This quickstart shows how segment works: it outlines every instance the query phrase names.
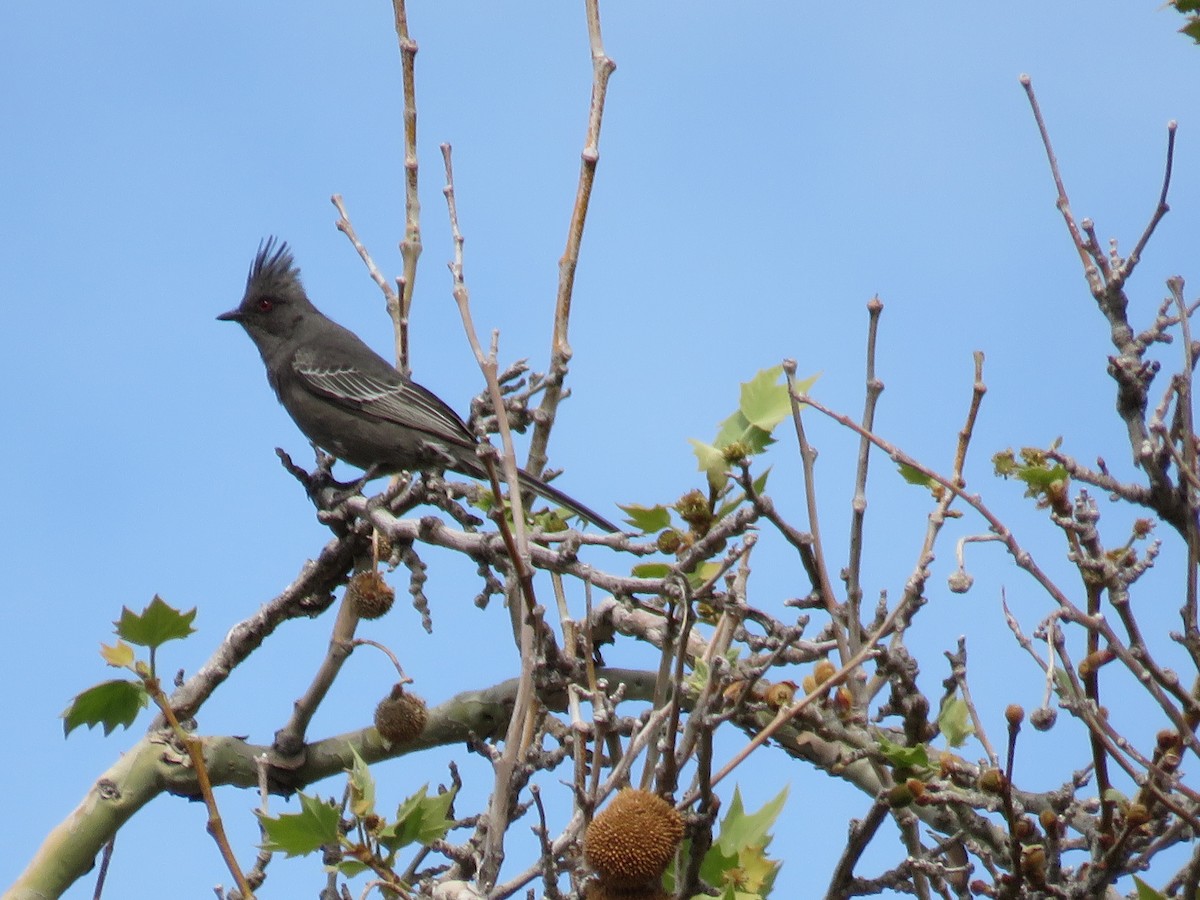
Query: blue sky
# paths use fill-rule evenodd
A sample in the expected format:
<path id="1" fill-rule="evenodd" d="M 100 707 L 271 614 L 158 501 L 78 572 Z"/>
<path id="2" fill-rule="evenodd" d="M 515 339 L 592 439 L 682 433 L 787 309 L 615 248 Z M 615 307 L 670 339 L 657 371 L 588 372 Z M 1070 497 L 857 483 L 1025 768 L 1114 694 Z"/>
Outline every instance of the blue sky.
<path id="1" fill-rule="evenodd" d="M 878 361 L 886 385 L 877 429 L 931 464 L 947 466 L 969 394 L 972 350 L 986 351 L 988 392 L 967 477 L 1063 572 L 1058 538 L 986 464 L 995 449 L 1054 440 L 1128 473 L 1105 369 L 1106 337 L 1065 232 L 1018 74 L 1033 75 L 1077 212 L 1130 248 L 1158 197 L 1167 120 L 1181 123 L 1172 206 L 1130 291 L 1145 324 L 1174 273 L 1192 277 L 1200 199 L 1200 52 L 1174 31 L 1183 20 L 1152 2 L 989 4 L 605 3 L 605 46 L 616 61 L 574 303 L 572 397 L 562 408 L 551 456 L 565 489 L 608 514 L 616 502 L 669 502 L 697 482 L 687 437 L 709 438 L 736 402 L 738 382 L 788 356 L 820 378 L 817 395 L 849 413 L 861 408 L 865 302 L 877 292 L 886 303 Z M 47 830 L 67 813 L 134 735 L 62 734 L 58 713 L 78 690 L 109 676 L 95 652 L 123 605 L 138 608 L 157 593 L 178 607 L 199 606 L 199 635 L 163 654 L 164 666 L 194 671 L 229 627 L 278 592 L 327 535 L 271 448 L 307 459 L 306 444 L 271 396 L 250 341 L 213 316 L 235 304 L 259 238 L 272 233 L 291 241 L 314 302 L 386 353 L 391 337 L 379 294 L 335 222 L 329 195 L 342 193 L 359 233 L 386 272 L 398 273 L 403 207 L 399 58 L 387 3 L 48 4 L 14 0 L 0 7 L 1 290 L 10 341 L 0 363 L 8 480 L 2 557 L 9 595 L 1 607 L 0 700 L 11 739 L 0 752 L 0 789 L 22 826 L 5 840 L 0 884 L 10 883 Z M 451 257 L 437 144 L 451 142 L 476 325 L 501 330 L 501 357 L 545 364 L 557 271 L 577 176 L 591 72 L 581 4 L 443 2 L 414 4 L 425 248 L 413 320 L 415 376 L 462 412 L 481 383 L 450 296 L 444 262 Z M 931 693 L 946 674 L 940 653 L 967 633 L 980 695 L 999 725 L 1004 702 L 1038 703 L 1041 678 L 1002 630 L 1000 586 L 1032 627 L 1048 604 L 990 548 L 975 552 L 977 589 L 962 598 L 935 586 L 915 642 Z M 413 612 L 398 609 L 370 635 L 395 646 L 430 701 L 513 674 L 514 657 L 490 639 L 505 613 L 473 609 L 473 567 L 429 552 L 435 636 L 425 637 Z M 815 896 L 839 853 L 845 819 L 865 812 L 869 799 L 767 751 L 740 780 L 751 808 L 790 783 L 789 819 L 776 842 L 783 896 Z M 145 874 L 172 871 L 172 894 L 199 898 L 227 879 L 197 806 L 166 799 L 139 815 L 120 838 L 108 896 L 146 897 Z M 206 706 L 200 727 L 268 742 L 325 646 L 328 622 L 292 623 Z M 878 463 L 868 536 L 868 593 L 899 592 L 916 558 L 926 501 Z M 319 736 L 361 726 L 390 681 L 386 661 L 361 654 L 312 726 Z M 843 554 L 854 440 L 812 419 L 830 541 Z M 445 776 L 444 757 L 458 758 L 479 791 L 489 778 L 481 763 L 462 751 L 380 767 L 396 797 Z M 787 553 L 763 547 L 751 601 L 771 610 L 806 587 Z M 785 439 L 769 455 L 779 504 L 802 521 L 796 448 Z M 263 897 L 315 892 L 316 862 L 275 862 Z M 222 796 L 245 859 L 255 838 L 248 795 Z M 1029 772 L 1030 787 L 1057 785 L 1068 769 Z M 938 579 L 951 571 L 951 544 L 943 544 Z M 1052 756 L 1050 734 L 1032 755 Z"/>

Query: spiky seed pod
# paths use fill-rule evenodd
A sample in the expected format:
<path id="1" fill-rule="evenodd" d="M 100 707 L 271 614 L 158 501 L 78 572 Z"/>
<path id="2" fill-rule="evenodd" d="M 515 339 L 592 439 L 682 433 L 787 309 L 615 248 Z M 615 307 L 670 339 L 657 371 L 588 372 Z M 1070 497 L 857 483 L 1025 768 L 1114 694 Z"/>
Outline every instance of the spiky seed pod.
<path id="1" fill-rule="evenodd" d="M 388 536 L 383 532 L 376 530 L 373 534 L 375 559 L 377 563 L 382 563 L 387 564 L 390 560 L 394 552 L 395 548 Z"/>
<path id="2" fill-rule="evenodd" d="M 419 696 L 405 692 L 403 685 L 397 684 L 392 689 L 389 695 L 377 705 L 374 716 L 374 724 L 380 735 L 392 745 L 409 743 L 421 734 L 428 720 L 426 704 Z"/>
<path id="3" fill-rule="evenodd" d="M 680 498 L 675 504 L 675 508 L 679 515 L 691 528 L 697 535 L 706 535 L 715 520 L 707 498 L 700 490 L 692 490 Z"/>
<path id="4" fill-rule="evenodd" d="M 1051 707 L 1039 707 L 1030 714 L 1030 722 L 1035 729 L 1042 732 L 1050 730 L 1056 722 L 1057 714 L 1056 710 Z"/>
<path id="5" fill-rule="evenodd" d="M 656 547 L 660 552 L 668 554 L 673 554 L 685 548 L 693 542 L 686 539 L 684 535 L 676 529 L 668 528 L 661 532 L 656 539 Z"/>
<path id="6" fill-rule="evenodd" d="M 622 789 L 603 811 L 595 817 L 587 829 L 584 840 L 584 852 L 588 863 L 598 876 L 606 890 L 621 891 L 643 888 L 654 889 L 682 840 L 684 830 L 682 817 L 667 801 L 650 792 L 634 789 Z"/>
<path id="7" fill-rule="evenodd" d="M 395 599 L 394 591 L 384 580 L 377 570 L 373 569 L 359 572 L 352 576 L 347 586 L 346 599 L 360 619 L 376 619 L 387 613 L 391 608 Z"/>

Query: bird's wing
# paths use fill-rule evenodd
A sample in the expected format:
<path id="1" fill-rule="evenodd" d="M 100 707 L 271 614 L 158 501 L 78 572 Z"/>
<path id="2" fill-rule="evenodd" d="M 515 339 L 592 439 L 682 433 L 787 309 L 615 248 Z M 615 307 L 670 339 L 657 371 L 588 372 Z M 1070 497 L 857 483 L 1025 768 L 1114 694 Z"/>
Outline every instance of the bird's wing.
<path id="1" fill-rule="evenodd" d="M 475 445 L 475 438 L 455 411 L 427 389 L 404 378 L 395 370 L 369 373 L 351 365 L 323 363 L 313 355 L 302 351 L 293 358 L 292 369 L 309 390 L 347 407 L 424 432 L 440 441 L 449 441 L 471 446 Z"/>

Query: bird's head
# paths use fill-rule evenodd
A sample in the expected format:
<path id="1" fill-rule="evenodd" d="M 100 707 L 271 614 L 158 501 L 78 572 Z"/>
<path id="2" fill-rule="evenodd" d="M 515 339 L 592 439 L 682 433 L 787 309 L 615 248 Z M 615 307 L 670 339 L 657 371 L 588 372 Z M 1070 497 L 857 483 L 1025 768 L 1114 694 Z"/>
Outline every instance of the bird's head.
<path id="1" fill-rule="evenodd" d="M 218 320 L 239 322 L 260 347 L 265 343 L 275 344 L 293 337 L 302 320 L 313 308 L 301 283 L 299 269 L 295 266 L 292 254 L 287 244 L 272 237 L 262 242 L 249 271 L 243 299 L 237 307 L 218 316 Z"/>

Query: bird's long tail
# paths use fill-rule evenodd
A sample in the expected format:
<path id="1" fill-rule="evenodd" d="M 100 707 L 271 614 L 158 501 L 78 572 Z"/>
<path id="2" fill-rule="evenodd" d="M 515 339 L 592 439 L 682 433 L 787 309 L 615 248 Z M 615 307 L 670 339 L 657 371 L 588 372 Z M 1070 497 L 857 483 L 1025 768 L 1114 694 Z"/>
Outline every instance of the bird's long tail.
<path id="1" fill-rule="evenodd" d="M 536 493 L 544 499 L 563 507 L 573 514 L 609 533 L 618 533 L 621 529 L 598 513 L 549 484 L 521 469 L 519 474 L 522 487 Z"/>

